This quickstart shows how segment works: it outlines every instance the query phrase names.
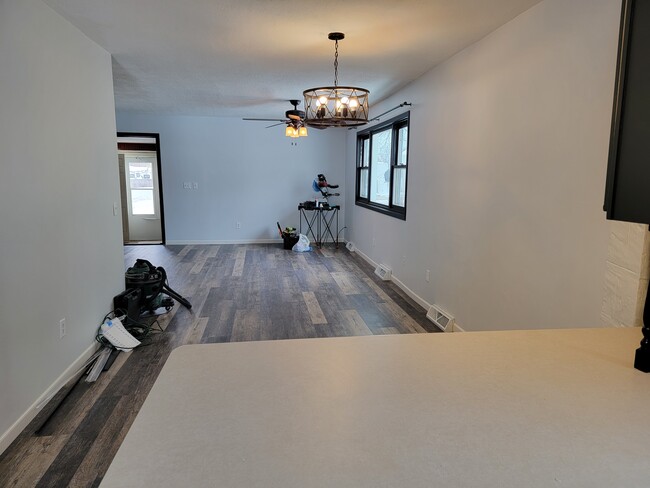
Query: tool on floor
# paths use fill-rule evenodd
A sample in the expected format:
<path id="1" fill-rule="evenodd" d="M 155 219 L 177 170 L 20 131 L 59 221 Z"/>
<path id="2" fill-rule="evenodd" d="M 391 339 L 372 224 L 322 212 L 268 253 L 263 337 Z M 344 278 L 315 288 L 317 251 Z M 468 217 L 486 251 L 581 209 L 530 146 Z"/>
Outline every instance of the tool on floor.
<path id="1" fill-rule="evenodd" d="M 154 313 L 156 309 L 163 307 L 168 311 L 173 307 L 175 300 L 188 309 L 192 308 L 191 303 L 175 291 L 168 286 L 166 271 L 161 267 L 156 267 L 148 261 L 143 259 L 137 259 L 135 263 L 132 267 L 128 268 L 125 274 L 125 283 L 127 291 L 132 290 L 139 290 L 140 294 L 137 306 L 140 314 L 147 312 Z"/>

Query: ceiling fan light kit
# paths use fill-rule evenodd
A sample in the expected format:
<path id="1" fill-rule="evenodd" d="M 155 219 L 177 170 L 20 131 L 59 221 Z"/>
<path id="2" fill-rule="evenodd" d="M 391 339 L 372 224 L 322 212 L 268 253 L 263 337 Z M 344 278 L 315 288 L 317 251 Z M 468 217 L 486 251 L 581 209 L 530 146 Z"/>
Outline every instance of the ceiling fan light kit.
<path id="1" fill-rule="evenodd" d="M 338 41 L 344 39 L 344 34 L 339 32 L 333 32 L 328 35 L 329 40 L 335 40 L 335 54 L 334 67 L 335 73 L 334 86 L 327 86 L 308 89 L 303 92 L 305 104 L 305 124 L 319 128 L 332 127 L 352 127 L 366 124 L 368 120 L 369 90 L 363 88 L 338 85 Z"/>
<path id="2" fill-rule="evenodd" d="M 303 125 L 296 126 L 292 124 L 288 124 L 285 130 L 285 136 L 293 138 L 303 137 L 307 137 L 308 135 L 307 127 Z"/>
<path id="3" fill-rule="evenodd" d="M 304 123 L 305 112 L 297 109 L 297 107 L 300 102 L 299 100 L 290 100 L 290 103 L 294 106 L 293 110 L 288 110 L 285 114 L 287 118 L 287 126 L 285 130 L 285 136 L 293 138 L 304 137 L 308 136 L 307 128 Z"/>

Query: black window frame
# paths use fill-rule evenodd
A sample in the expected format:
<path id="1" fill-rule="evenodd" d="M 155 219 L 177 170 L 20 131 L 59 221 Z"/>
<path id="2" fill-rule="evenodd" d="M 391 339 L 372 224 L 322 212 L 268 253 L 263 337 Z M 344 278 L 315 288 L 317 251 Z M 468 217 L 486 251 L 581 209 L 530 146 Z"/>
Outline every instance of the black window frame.
<path id="1" fill-rule="evenodd" d="M 406 220 L 408 185 L 408 174 L 410 143 L 410 111 L 407 111 L 385 122 L 359 132 L 357 136 L 355 198 L 356 205 L 402 220 Z M 391 129 L 391 153 L 390 162 L 389 201 L 388 205 L 370 201 L 372 176 L 372 135 L 386 130 Z M 397 206 L 393 202 L 395 168 L 405 168 L 404 206 Z M 407 144 L 405 164 L 397 164 L 399 131 L 405 126 L 407 130 Z M 366 197 L 361 197 L 361 175 L 363 171 L 367 172 L 366 185 Z M 366 152 L 365 141 L 368 141 L 368 151 L 367 158 L 363 158 Z M 364 166 L 364 159 L 368 161 Z"/>

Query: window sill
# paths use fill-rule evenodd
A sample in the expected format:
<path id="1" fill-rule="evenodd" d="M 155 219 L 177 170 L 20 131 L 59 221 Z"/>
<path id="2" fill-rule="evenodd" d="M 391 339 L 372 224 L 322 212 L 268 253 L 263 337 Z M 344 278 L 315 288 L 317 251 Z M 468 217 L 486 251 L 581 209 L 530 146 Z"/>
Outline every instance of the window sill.
<path id="1" fill-rule="evenodd" d="M 395 210 L 390 208 L 386 206 L 370 203 L 362 201 L 356 201 L 355 204 L 360 207 L 361 207 L 392 217 L 396 218 L 400 220 L 406 220 L 406 213 L 405 209 L 401 210 Z"/>

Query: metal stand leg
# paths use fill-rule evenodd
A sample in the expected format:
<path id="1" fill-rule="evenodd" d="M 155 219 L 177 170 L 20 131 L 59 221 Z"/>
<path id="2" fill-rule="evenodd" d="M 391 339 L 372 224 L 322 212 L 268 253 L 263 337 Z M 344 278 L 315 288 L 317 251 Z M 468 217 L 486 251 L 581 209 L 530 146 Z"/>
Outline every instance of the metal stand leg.
<path id="1" fill-rule="evenodd" d="M 300 233 L 302 233 L 302 220 L 304 216 L 304 218 L 307 228 L 305 235 L 309 238 L 310 233 L 313 241 L 317 243 L 320 237 L 320 229 L 319 231 L 320 223 L 315 220 L 319 218 L 319 214 L 316 209 L 312 214 L 310 219 L 305 212 L 306 209 L 300 208 Z M 315 233 L 314 228 L 316 224 L 316 233 Z M 316 235 L 318 232 L 318 236 Z"/>
<path id="2" fill-rule="evenodd" d="M 333 212 L 328 217 L 324 210 L 322 215 L 323 219 L 323 242 L 326 242 L 328 234 L 332 239 L 333 243 L 338 247 L 338 240 L 332 231 L 331 226 L 335 216 L 337 221 L 337 229 L 338 227 L 338 209 L 335 208 L 329 211 Z"/>

